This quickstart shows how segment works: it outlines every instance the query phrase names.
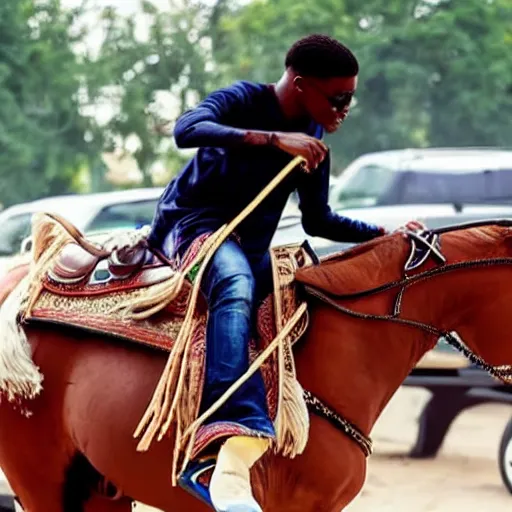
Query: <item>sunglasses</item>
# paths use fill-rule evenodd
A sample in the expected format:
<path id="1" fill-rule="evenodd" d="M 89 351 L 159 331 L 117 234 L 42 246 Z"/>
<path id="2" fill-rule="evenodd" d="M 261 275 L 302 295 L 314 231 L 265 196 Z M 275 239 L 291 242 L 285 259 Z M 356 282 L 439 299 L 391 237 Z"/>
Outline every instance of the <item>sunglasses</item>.
<path id="1" fill-rule="evenodd" d="M 327 97 L 327 99 L 332 106 L 338 111 L 342 111 L 349 107 L 352 101 L 355 92 L 350 92 L 345 92 L 341 94 L 331 97 Z"/>
<path id="2" fill-rule="evenodd" d="M 355 91 L 347 91 L 335 96 L 327 96 L 324 91 L 323 91 L 312 82 L 308 80 L 308 84 L 319 93 L 326 98 L 333 108 L 334 107 L 339 113 L 349 107 L 352 101 Z"/>

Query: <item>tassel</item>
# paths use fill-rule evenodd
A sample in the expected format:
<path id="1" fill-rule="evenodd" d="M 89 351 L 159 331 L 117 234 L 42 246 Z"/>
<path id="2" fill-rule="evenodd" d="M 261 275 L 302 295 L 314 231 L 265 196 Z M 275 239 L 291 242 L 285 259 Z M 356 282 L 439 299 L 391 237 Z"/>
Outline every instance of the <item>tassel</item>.
<path id="1" fill-rule="evenodd" d="M 19 284 L 16 289 L 12 291 L 3 304 L 0 310 L 0 325 L 2 325 L 2 341 L 0 345 L 0 388 L 11 402 L 18 398 L 33 399 L 41 392 L 43 377 L 38 368 L 32 361 L 31 349 L 24 331 L 18 323 L 18 313 L 21 303 L 24 298 L 30 282 L 26 276 Z"/>
<path id="2" fill-rule="evenodd" d="M 303 453 L 309 437 L 309 413 L 304 398 L 303 388 L 297 380 L 294 374 L 286 372 L 284 376 L 281 409 L 276 431 L 277 439 L 277 450 L 283 455 L 292 458 L 299 454 Z"/>

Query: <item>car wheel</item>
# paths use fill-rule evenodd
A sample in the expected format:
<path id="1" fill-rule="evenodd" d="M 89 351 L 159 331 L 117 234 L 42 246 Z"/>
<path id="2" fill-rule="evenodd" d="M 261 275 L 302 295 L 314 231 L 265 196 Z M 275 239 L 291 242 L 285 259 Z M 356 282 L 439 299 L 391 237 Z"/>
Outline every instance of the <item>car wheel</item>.
<path id="1" fill-rule="evenodd" d="M 499 468 L 502 479 L 508 491 L 512 494 L 512 418 L 507 425 L 502 436 L 499 449 Z"/>

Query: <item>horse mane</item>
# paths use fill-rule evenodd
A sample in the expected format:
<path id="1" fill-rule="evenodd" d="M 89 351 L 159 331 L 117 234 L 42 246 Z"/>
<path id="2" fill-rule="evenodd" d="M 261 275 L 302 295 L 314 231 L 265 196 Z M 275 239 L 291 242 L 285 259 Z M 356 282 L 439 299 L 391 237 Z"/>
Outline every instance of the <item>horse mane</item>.
<path id="1" fill-rule="evenodd" d="M 399 279 L 408 253 L 408 243 L 401 234 L 396 233 L 366 242 L 321 260 L 320 265 L 312 266 L 298 270 L 296 277 L 297 281 L 337 295 L 348 294 L 379 286 L 395 279 Z"/>
<path id="2" fill-rule="evenodd" d="M 410 244 L 401 233 L 394 233 L 356 246 L 321 260 L 320 264 L 299 270 L 296 275 L 297 281 L 336 295 L 351 294 L 380 286 L 403 277 L 403 270 L 410 251 Z M 455 229 L 441 235 L 441 250 L 450 263 L 468 260 L 504 257 L 512 257 L 512 229 L 491 224 L 486 226 Z"/>
<path id="3" fill-rule="evenodd" d="M 458 229 L 443 235 L 443 244 L 453 249 L 456 253 L 453 259 L 456 261 L 461 261 L 467 259 L 480 259 L 512 256 L 511 252 L 512 248 L 512 229 L 492 224 L 480 227 L 476 227 L 467 229 Z"/>

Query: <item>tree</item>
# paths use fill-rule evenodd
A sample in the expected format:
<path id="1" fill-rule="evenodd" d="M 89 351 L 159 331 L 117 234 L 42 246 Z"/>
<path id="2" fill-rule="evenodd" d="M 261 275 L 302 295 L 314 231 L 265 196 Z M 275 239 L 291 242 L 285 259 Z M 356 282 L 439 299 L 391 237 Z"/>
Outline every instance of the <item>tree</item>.
<path id="1" fill-rule="evenodd" d="M 81 41 L 86 34 L 80 31 L 73 33 L 73 28 L 84 9 L 62 11 L 59 0 L 51 0 L 36 3 L 28 0 L 8 0 L 0 4 L 0 202 L 6 205 L 51 194 L 58 194 L 70 191 L 76 172 L 98 148 L 86 141 L 87 134 L 91 127 L 91 120 L 80 115 L 80 101 L 81 77 L 87 76 L 90 63 L 86 58 L 79 60 L 72 47 Z"/>
<path id="2" fill-rule="evenodd" d="M 209 16 L 213 15 L 216 6 L 207 7 L 201 3 L 188 0 L 180 4 L 171 2 L 170 11 L 159 11 L 148 1 L 142 1 L 142 11 L 150 28 L 147 40 L 138 39 L 133 20 L 120 17 L 111 9 L 105 9 L 103 17 L 106 23 L 106 38 L 100 50 L 99 64 L 103 66 L 107 89 L 118 96 L 119 108 L 108 124 L 102 129 L 107 150 L 125 146 L 128 139 L 137 141 L 132 152 L 144 176 L 144 184 L 152 185 L 151 168 L 157 159 L 163 160 L 175 171 L 183 164 L 184 158 L 173 145 L 171 137 L 163 138 L 155 129 L 155 123 L 170 123 L 186 108 L 192 105 L 209 91 L 212 75 L 209 67 L 211 63 L 209 39 L 206 35 Z M 167 99 L 167 106 L 159 100 L 159 96 Z"/>
<path id="3" fill-rule="evenodd" d="M 509 125 L 512 114 L 512 4 L 507 0 L 467 0 L 460 2 L 453 0 L 370 0 L 366 2 L 355 0 L 318 0 L 314 2 L 303 0 L 255 0 L 247 5 L 231 7 L 229 14 L 222 16 L 214 43 L 214 56 L 225 80 L 248 79 L 259 81 L 275 81 L 282 72 L 285 52 L 296 39 L 310 33 L 327 33 L 347 43 L 357 56 L 361 65 L 357 102 L 340 133 L 328 139 L 333 148 L 335 164 L 338 168 L 359 154 L 375 150 L 436 145 L 512 145 L 512 134 Z"/>

